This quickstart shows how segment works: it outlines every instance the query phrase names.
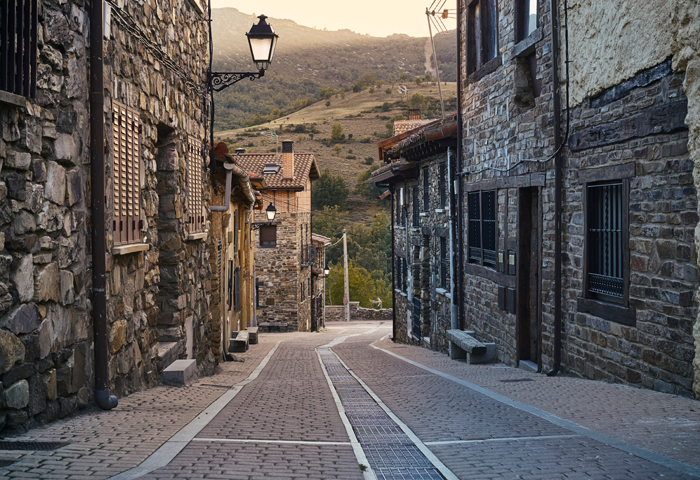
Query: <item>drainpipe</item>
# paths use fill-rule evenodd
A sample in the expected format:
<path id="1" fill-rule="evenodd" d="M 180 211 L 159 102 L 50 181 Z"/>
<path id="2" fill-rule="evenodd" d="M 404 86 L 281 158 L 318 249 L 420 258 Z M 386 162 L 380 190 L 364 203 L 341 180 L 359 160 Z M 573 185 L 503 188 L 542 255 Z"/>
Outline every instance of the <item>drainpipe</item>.
<path id="1" fill-rule="evenodd" d="M 93 296 L 92 300 L 93 314 L 95 386 L 95 399 L 98 406 L 104 410 L 110 410 L 118 405 L 117 397 L 109 394 L 108 349 L 106 309 L 106 275 L 105 200 L 104 123 L 103 45 L 103 0 L 92 0 L 90 16 L 90 96 L 91 166 L 92 268 Z"/>
<path id="2" fill-rule="evenodd" d="M 561 29 L 559 18 L 558 0 L 551 0 L 552 36 L 552 81 L 554 86 L 553 93 L 554 125 L 554 136 L 556 153 L 554 161 L 555 165 L 555 224 L 554 293 L 554 337 L 553 368 L 546 374 L 553 377 L 560 371 L 561 363 L 562 312 L 562 185 L 562 164 L 561 113 L 561 100 L 559 66 L 560 43 L 559 38 Z"/>
<path id="3" fill-rule="evenodd" d="M 395 203 L 396 201 L 395 188 L 392 183 L 389 188 L 391 193 L 391 218 L 390 222 L 391 226 L 391 236 L 392 240 L 391 245 L 392 286 L 392 341 L 396 342 L 397 325 L 396 318 L 396 294 L 397 284 L 396 286 L 395 264 L 396 260 L 395 255 L 395 230 L 394 226 L 395 214 Z"/>
<path id="4" fill-rule="evenodd" d="M 232 163 L 224 163 L 224 167 L 226 172 L 225 191 L 224 196 L 224 206 L 210 206 L 210 211 L 215 212 L 225 212 L 229 210 L 230 204 L 231 185 L 232 181 L 232 175 L 233 169 L 235 165 Z"/>
<path id="5" fill-rule="evenodd" d="M 450 329 L 455 330 L 459 329 L 459 315 L 458 306 L 456 302 L 457 296 L 456 278 L 457 272 L 454 256 L 455 249 L 460 247 L 455 242 L 455 229 L 454 222 L 450 220 L 449 225 L 450 249 L 450 275 L 451 283 L 450 290 L 452 299 L 451 304 L 451 316 Z M 453 152 L 452 148 L 448 148 L 447 152 L 448 164 L 448 170 L 451 176 L 449 189 L 450 207 L 450 218 L 454 219 L 456 208 L 454 190 L 454 173 L 456 169 Z M 453 344 L 450 342 L 450 350 Z"/>
<path id="6" fill-rule="evenodd" d="M 456 190 L 453 197 L 453 203 L 457 203 L 452 208 L 452 224 L 455 220 L 453 216 L 457 216 L 457 231 L 453 238 L 457 253 L 458 268 L 456 268 L 457 276 L 457 295 L 453 295 L 453 304 L 457 305 L 458 312 L 457 325 L 461 331 L 464 327 L 464 304 L 463 299 L 464 293 L 463 278 L 464 256 L 463 248 L 465 244 L 463 236 L 463 199 L 462 192 L 463 176 L 456 173 L 462 169 L 462 151 L 463 135 L 462 112 L 462 82 L 460 78 L 463 64 L 462 59 L 463 47 L 462 36 L 462 0 L 457 0 L 457 27 L 458 49 L 457 56 L 458 64 L 457 117 L 457 158 L 454 167 L 451 171 L 452 183 L 452 188 Z"/>

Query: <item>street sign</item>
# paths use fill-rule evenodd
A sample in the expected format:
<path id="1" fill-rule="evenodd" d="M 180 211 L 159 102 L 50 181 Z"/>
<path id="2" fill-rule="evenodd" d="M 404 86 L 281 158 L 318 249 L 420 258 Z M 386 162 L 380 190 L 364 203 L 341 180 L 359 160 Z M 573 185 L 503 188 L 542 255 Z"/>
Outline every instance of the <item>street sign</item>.
<path id="1" fill-rule="evenodd" d="M 348 297 L 343 297 L 343 305 L 347 305 L 348 303 Z"/>

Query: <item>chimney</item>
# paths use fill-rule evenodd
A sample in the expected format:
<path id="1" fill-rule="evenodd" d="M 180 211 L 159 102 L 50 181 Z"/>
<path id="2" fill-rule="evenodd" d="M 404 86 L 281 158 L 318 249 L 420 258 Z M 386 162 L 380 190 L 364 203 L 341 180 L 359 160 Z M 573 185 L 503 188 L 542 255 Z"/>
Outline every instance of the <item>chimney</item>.
<path id="1" fill-rule="evenodd" d="M 237 155 L 241 154 L 245 154 L 246 153 L 246 149 L 244 148 L 236 148 L 235 150 L 235 154 Z"/>
<path id="2" fill-rule="evenodd" d="M 420 105 L 416 106 L 409 106 L 408 111 L 408 120 L 410 121 L 421 120 L 421 111 L 422 109 Z"/>
<path id="3" fill-rule="evenodd" d="M 282 171 L 284 179 L 292 179 L 294 176 L 294 150 L 293 148 L 294 142 L 289 140 L 282 141 Z"/>

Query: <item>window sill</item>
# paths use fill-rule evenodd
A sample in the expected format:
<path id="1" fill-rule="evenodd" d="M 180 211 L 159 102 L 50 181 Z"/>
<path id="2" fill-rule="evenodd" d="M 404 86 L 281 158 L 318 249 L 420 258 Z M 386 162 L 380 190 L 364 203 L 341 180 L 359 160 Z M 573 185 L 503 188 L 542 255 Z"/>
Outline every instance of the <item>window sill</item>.
<path id="1" fill-rule="evenodd" d="M 480 80 L 486 76 L 496 71 L 502 64 L 502 58 L 500 54 L 494 58 L 489 61 L 480 68 L 480 69 L 473 72 L 468 76 L 465 83 L 468 85 L 472 83 L 476 82 Z"/>
<path id="2" fill-rule="evenodd" d="M 534 31 L 527 37 L 515 45 L 512 51 L 512 57 L 526 57 L 535 51 L 537 43 L 542 40 L 543 35 L 541 29 L 538 28 Z"/>
<path id="3" fill-rule="evenodd" d="M 205 240 L 207 239 L 208 233 L 209 232 L 199 232 L 201 233 L 197 233 L 189 234 L 187 238 L 188 241 Z"/>
<path id="4" fill-rule="evenodd" d="M 409 230 L 412 232 L 413 232 L 417 233 L 421 231 L 422 230 L 418 227 L 413 227 Z"/>
<path id="5" fill-rule="evenodd" d="M 112 255 L 126 255 L 139 252 L 146 251 L 150 248 L 150 245 L 145 243 L 139 243 L 137 244 L 133 244 L 116 246 L 112 248 Z"/>
<path id="6" fill-rule="evenodd" d="M 272 246 L 266 246 L 260 245 L 259 248 L 266 249 L 273 249 L 278 247 L 276 245 Z"/>
<path id="7" fill-rule="evenodd" d="M 400 295 L 404 297 L 407 297 L 407 293 L 403 292 L 399 292 Z"/>
<path id="8" fill-rule="evenodd" d="M 452 297 L 451 293 L 448 292 L 447 289 L 441 288 L 436 288 L 436 290 L 437 294 L 445 296 L 447 298 L 451 299 Z"/>
<path id="9" fill-rule="evenodd" d="M 577 308 L 578 312 L 590 314 L 603 319 L 630 326 L 636 327 L 636 309 L 590 299 L 582 298 L 577 298 Z"/>
<path id="10" fill-rule="evenodd" d="M 420 214 L 419 212 L 419 217 L 428 217 L 429 215 L 429 213 L 427 212 L 421 212 Z"/>
<path id="11" fill-rule="evenodd" d="M 19 107 L 26 108 L 27 102 L 25 97 L 8 92 L 0 90 L 0 104 L 4 104 L 11 105 Z"/>
<path id="12" fill-rule="evenodd" d="M 435 213 L 442 214 L 442 213 L 446 213 L 447 211 L 447 209 L 443 208 L 437 208 L 439 209 L 435 209 Z"/>
<path id="13" fill-rule="evenodd" d="M 395 229 L 404 230 L 407 228 L 403 226 L 396 225 L 395 228 Z"/>

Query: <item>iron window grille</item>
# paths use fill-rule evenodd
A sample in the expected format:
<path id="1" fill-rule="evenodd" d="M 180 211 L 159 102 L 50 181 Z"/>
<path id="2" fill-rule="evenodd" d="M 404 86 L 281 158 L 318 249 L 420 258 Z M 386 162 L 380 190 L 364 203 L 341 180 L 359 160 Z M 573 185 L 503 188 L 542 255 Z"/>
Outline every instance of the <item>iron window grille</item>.
<path id="1" fill-rule="evenodd" d="M 236 312 L 241 312 L 240 291 L 240 269 L 236 267 L 234 274 L 234 308 Z"/>
<path id="2" fill-rule="evenodd" d="M 469 213 L 468 232 L 468 238 L 469 242 L 468 251 L 469 262 L 480 264 L 492 268 L 496 268 L 496 190 L 488 191 L 473 192 L 468 194 L 468 209 Z"/>
<path id="3" fill-rule="evenodd" d="M 447 200 L 447 194 L 446 165 L 443 163 L 439 165 L 439 204 L 441 209 L 446 208 Z"/>
<path id="4" fill-rule="evenodd" d="M 301 290 L 300 292 L 301 296 L 301 300 L 302 302 L 305 301 L 305 283 L 303 280 L 301 283 Z"/>
<path id="5" fill-rule="evenodd" d="M 37 60 L 38 12 L 38 0 L 0 0 L 0 89 L 17 95 L 32 98 L 36 98 Z"/>
<path id="6" fill-rule="evenodd" d="M 600 184 L 588 185 L 586 193 L 587 213 L 587 274 L 586 285 L 589 298 L 593 298 L 614 303 L 625 304 L 625 281 L 626 267 L 624 263 L 624 234 L 626 230 L 624 211 L 626 207 L 623 196 L 623 181 L 616 181 Z"/>
<path id="7" fill-rule="evenodd" d="M 276 248 L 276 233 L 277 225 L 272 225 L 270 226 L 261 226 L 259 230 L 260 240 L 260 247 L 265 248 Z"/>
<path id="8" fill-rule="evenodd" d="M 474 0 L 469 3 L 467 11 L 467 73 L 468 75 L 478 70 L 490 60 L 496 58 L 498 48 L 497 43 L 497 13 L 495 0 Z"/>
<path id="9" fill-rule="evenodd" d="M 440 284 L 441 288 L 447 288 L 447 268 L 448 270 L 447 261 L 447 237 L 440 237 Z"/>
<path id="10" fill-rule="evenodd" d="M 204 150 L 202 144 L 195 138 L 189 135 L 187 149 L 187 167 L 186 178 L 187 198 L 188 220 L 189 234 L 199 233 L 204 231 L 204 218 L 203 210 L 204 206 L 203 201 L 203 171 L 205 164 Z"/>
<path id="11" fill-rule="evenodd" d="M 428 212 L 430 207 L 429 204 L 430 197 L 429 192 L 430 194 L 429 181 L 429 171 L 428 167 L 424 167 L 423 170 L 423 211 Z"/>
<path id="12" fill-rule="evenodd" d="M 412 213 L 413 227 L 418 229 L 419 225 L 419 190 L 417 186 L 414 186 L 412 192 L 413 196 L 412 209 Z"/>
<path id="13" fill-rule="evenodd" d="M 408 266 L 407 261 L 404 257 L 402 260 L 402 281 L 401 288 L 402 292 L 406 293 L 407 292 L 408 270 Z"/>
<path id="14" fill-rule="evenodd" d="M 228 310 L 231 311 L 233 306 L 233 295 L 234 273 L 234 262 L 231 258 L 229 261 L 228 278 Z"/>
<path id="15" fill-rule="evenodd" d="M 142 129 L 138 114 L 135 110 L 113 101 L 112 106 L 113 156 L 113 200 L 114 214 L 113 221 L 114 245 L 120 245 L 140 242 L 140 232 L 142 225 L 140 218 L 141 205 L 140 178 L 140 133 Z"/>

